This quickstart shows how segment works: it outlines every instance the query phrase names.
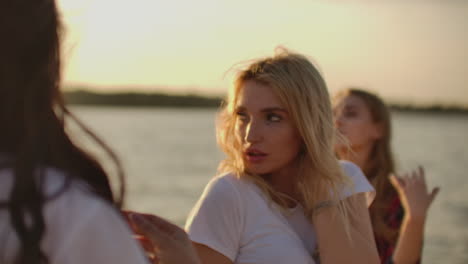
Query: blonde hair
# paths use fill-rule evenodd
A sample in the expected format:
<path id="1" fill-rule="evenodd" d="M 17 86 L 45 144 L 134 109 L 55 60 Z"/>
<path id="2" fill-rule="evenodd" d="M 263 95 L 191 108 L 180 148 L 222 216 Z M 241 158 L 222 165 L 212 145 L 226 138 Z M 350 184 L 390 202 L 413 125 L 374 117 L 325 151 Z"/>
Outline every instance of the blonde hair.
<path id="1" fill-rule="evenodd" d="M 369 209 L 374 231 L 377 236 L 383 238 L 394 246 L 398 237 L 398 231 L 387 226 L 384 218 L 387 213 L 390 202 L 397 194 L 390 182 L 388 177 L 395 172 L 395 164 L 391 148 L 391 122 L 389 109 L 382 100 L 376 94 L 357 88 L 348 88 L 335 94 L 333 98 L 334 104 L 349 96 L 356 96 L 362 100 L 370 113 L 373 122 L 379 125 L 383 136 L 374 142 L 374 144 L 369 155 L 369 159 L 366 164 L 362 169 L 369 180 L 376 190 L 376 197 Z"/>
<path id="2" fill-rule="evenodd" d="M 248 173 L 247 172 L 241 156 L 241 146 L 235 135 L 235 124 L 236 120 L 235 109 L 241 87 L 247 81 L 255 81 L 269 86 L 278 97 L 290 115 L 303 142 L 303 148 L 296 161 L 300 172 L 296 176 L 296 190 L 299 197 L 299 201 L 304 208 L 307 216 L 311 221 L 314 206 L 324 198 L 338 203 L 341 212 L 346 213 L 340 200 L 339 195 L 343 187 L 352 185 L 349 178 L 345 176 L 333 150 L 334 142 L 334 126 L 330 100 L 326 85 L 320 73 L 306 57 L 283 49 L 272 57 L 260 59 L 252 63 L 245 69 L 239 72 L 232 88 L 229 92 L 228 99 L 218 116 L 217 131 L 218 144 L 228 157 L 219 164 L 218 173 L 234 173 L 240 177 L 246 177 L 254 181 L 265 193 L 271 200 L 279 204 L 281 208 L 287 208 L 288 202 L 285 196 L 275 191 L 262 176 Z"/>

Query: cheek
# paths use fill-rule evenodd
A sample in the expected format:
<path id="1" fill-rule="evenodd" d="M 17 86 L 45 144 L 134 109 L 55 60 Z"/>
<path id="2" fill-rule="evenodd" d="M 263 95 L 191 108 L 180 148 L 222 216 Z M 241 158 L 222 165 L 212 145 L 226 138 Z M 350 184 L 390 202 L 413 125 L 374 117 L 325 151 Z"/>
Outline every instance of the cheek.
<path id="1" fill-rule="evenodd" d="M 347 136 L 350 141 L 351 144 L 361 144 L 366 142 L 370 140 L 371 136 L 371 127 L 364 123 L 356 123 L 355 125 L 351 127 Z"/>
<path id="2" fill-rule="evenodd" d="M 277 144 L 277 148 L 280 153 L 286 153 L 289 155 L 287 156 L 297 155 L 302 145 L 302 141 L 299 135 L 293 129 L 289 128 L 281 132 L 283 133 L 278 133 L 275 141 L 279 144 Z"/>
<path id="3" fill-rule="evenodd" d="M 245 126 L 244 126 L 238 122 L 236 122 L 234 127 L 234 131 L 235 137 L 238 142 L 242 142 L 243 139 L 245 134 Z"/>
<path id="4" fill-rule="evenodd" d="M 351 119 L 346 122 L 346 130 L 353 134 L 356 134 L 365 133 L 366 127 L 365 121 L 364 123 L 363 120 L 359 119 Z"/>
<path id="5" fill-rule="evenodd" d="M 365 125 L 361 122 L 353 122 L 351 126 L 350 127 L 350 133 L 351 131 L 353 135 L 358 136 L 363 134 L 366 133 Z"/>

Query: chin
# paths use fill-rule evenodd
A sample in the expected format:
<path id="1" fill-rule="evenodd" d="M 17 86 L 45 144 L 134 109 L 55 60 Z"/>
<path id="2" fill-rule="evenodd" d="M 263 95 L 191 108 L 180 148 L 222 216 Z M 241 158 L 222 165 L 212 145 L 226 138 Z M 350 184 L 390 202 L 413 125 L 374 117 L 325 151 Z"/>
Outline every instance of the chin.
<path id="1" fill-rule="evenodd" d="M 263 167 L 264 166 L 247 166 L 247 171 L 254 174 L 261 175 L 267 174 L 271 173 L 271 169 Z"/>

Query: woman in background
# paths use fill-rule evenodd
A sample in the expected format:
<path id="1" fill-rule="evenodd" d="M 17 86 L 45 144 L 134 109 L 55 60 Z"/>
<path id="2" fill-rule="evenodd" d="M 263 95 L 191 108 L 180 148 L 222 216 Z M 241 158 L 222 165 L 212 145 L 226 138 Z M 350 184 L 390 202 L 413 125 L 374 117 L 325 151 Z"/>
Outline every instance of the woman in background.
<path id="1" fill-rule="evenodd" d="M 119 212 L 123 199 L 123 178 L 118 161 L 109 149 L 69 112 L 64 103 L 60 89 L 60 39 L 62 31 L 55 0 L 1 0 L 0 8 L 0 96 L 0 264 L 45 264 L 100 263 L 126 264 L 149 263 L 143 251 L 132 237 L 132 233 Z M 131 218 L 139 223 L 138 231 L 149 239 L 157 255 L 152 262 L 167 263 L 198 263 L 198 259 L 184 231 L 157 217 L 145 218 L 136 216 Z M 117 194 L 113 192 L 106 172 L 99 162 L 72 141 L 65 127 L 65 121 L 74 121 L 106 151 L 117 166 L 121 187 Z"/>
<path id="2" fill-rule="evenodd" d="M 389 110 L 380 98 L 369 92 L 357 89 L 349 89 L 337 93 L 333 99 L 333 106 L 337 130 L 344 138 L 336 144 L 336 151 L 340 159 L 351 161 L 359 166 L 372 184 L 376 190 L 377 195 L 370 208 L 370 213 L 376 241 L 382 263 L 419 263 L 422 254 L 424 226 L 428 209 L 440 189 L 436 188 L 429 192 L 426 185 L 424 171 L 421 167 L 410 173 L 396 176 L 394 161 L 391 149 L 391 124 Z"/>
<path id="3" fill-rule="evenodd" d="M 230 91 L 227 103 L 220 114 L 217 130 L 219 144 L 228 157 L 219 166 L 220 175 L 211 180 L 187 220 L 186 229 L 196 248 L 203 264 L 267 264 L 284 263 L 307 264 L 315 263 L 313 257 L 318 244 L 320 263 L 325 264 L 350 263 L 379 263 L 364 194 L 374 191 L 359 168 L 350 162 L 339 162 L 334 153 L 334 127 L 331 107 L 325 82 L 315 67 L 302 55 L 282 51 L 272 57 L 258 60 L 239 73 L 233 87 Z"/>

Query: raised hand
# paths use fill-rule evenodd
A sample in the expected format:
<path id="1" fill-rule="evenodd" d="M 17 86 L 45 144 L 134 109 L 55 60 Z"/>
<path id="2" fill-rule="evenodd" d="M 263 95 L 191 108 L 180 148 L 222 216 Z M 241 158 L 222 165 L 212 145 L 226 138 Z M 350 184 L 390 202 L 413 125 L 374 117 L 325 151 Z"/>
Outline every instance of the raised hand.
<path id="1" fill-rule="evenodd" d="M 426 184 L 424 169 L 420 166 L 417 170 L 399 176 L 393 175 L 390 176 L 390 181 L 398 193 L 403 207 L 405 210 L 405 217 L 417 221 L 424 221 L 429 207 L 439 192 L 440 188 L 439 187 L 433 188 L 431 192 L 429 192 Z"/>

